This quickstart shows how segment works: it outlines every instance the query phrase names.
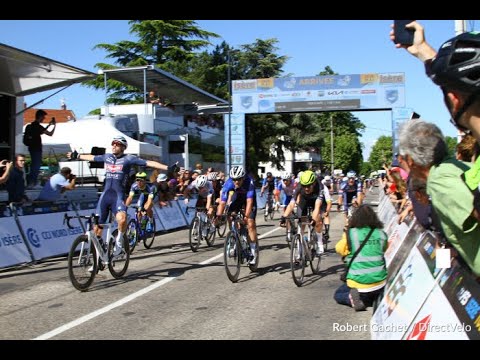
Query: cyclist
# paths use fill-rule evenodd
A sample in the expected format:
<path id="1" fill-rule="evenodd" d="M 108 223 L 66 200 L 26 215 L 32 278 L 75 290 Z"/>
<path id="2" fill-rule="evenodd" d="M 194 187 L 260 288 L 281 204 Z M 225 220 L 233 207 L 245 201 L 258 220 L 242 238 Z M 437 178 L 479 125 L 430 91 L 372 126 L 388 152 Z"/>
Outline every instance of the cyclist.
<path id="1" fill-rule="evenodd" d="M 187 186 L 184 192 L 184 201 L 187 205 L 191 197 L 190 194 L 195 190 L 198 194 L 197 201 L 195 207 L 205 207 L 207 210 L 210 217 L 213 213 L 213 198 L 214 190 L 211 182 L 207 180 L 207 175 L 199 175 L 196 179 Z"/>
<path id="2" fill-rule="evenodd" d="M 322 226 L 321 209 L 323 194 L 323 186 L 316 176 L 314 172 L 310 170 L 306 170 L 302 174 L 299 180 L 300 186 L 297 186 L 290 202 L 280 220 L 280 226 L 285 226 L 286 219 L 293 211 L 296 204 L 297 206 L 298 216 L 307 216 L 307 208 L 313 208 L 312 217 L 312 225 L 314 225 L 317 238 L 316 254 L 319 256 L 324 252 L 324 248 L 322 238 Z"/>
<path id="3" fill-rule="evenodd" d="M 277 185 L 277 181 L 276 180 L 273 176 L 271 172 L 267 172 L 266 177 L 263 181 L 261 191 L 259 196 L 263 197 L 264 191 L 267 190 L 267 194 L 266 207 L 273 206 L 274 202 L 273 200 L 274 190 Z"/>
<path id="4" fill-rule="evenodd" d="M 132 185 L 130 189 L 129 195 L 125 201 L 125 205 L 128 207 L 132 202 L 135 194 L 139 194 L 137 205 L 140 209 L 141 213 L 146 212 L 149 219 L 146 230 L 148 232 L 152 232 L 153 216 L 153 200 L 157 192 L 157 187 L 153 184 L 147 183 L 147 174 L 144 172 L 138 172 L 136 175 L 136 181 Z M 141 221 L 140 217 L 138 220 Z"/>
<path id="5" fill-rule="evenodd" d="M 247 175 L 242 165 L 231 167 L 229 174 L 230 176 L 222 188 L 220 204 L 217 209 L 217 221 L 220 220 L 224 211 L 230 192 L 233 192 L 229 206 L 229 212 L 237 212 L 243 208 L 245 212 L 245 218 L 249 235 L 249 239 L 252 256 L 250 264 L 255 264 L 256 260 L 256 252 L 257 236 L 256 223 L 255 221 L 257 209 L 255 187 L 253 179 Z"/>
<path id="6" fill-rule="evenodd" d="M 109 210 L 115 215 L 118 226 L 118 234 L 114 250 L 114 256 L 121 254 L 123 247 L 122 239 L 127 227 L 126 219 L 126 206 L 124 202 L 124 198 L 125 188 L 132 165 L 145 166 L 165 171 L 170 170 L 168 166 L 152 160 L 145 160 L 131 154 L 125 154 L 128 144 L 124 136 L 118 135 L 113 137 L 111 144 L 113 152 L 102 155 L 80 154 L 76 151 L 67 153 L 67 158 L 74 160 L 105 162 L 105 177 L 104 190 L 97 204 L 97 212 L 100 216 L 100 224 L 106 224 Z M 99 225 L 95 230 L 96 235 L 100 237 L 102 233 L 103 227 Z M 177 167 L 175 163 L 174 167 Z"/>
<path id="7" fill-rule="evenodd" d="M 324 218 L 324 234 L 325 238 L 324 241 L 328 241 L 329 237 L 330 219 L 329 215 L 331 208 L 332 204 L 331 193 L 332 185 L 332 181 L 331 176 L 328 175 L 321 181 L 323 186 L 324 184 L 324 189 L 321 209 L 323 220 Z"/>
<path id="8" fill-rule="evenodd" d="M 357 207 L 361 205 L 363 197 L 362 183 L 356 179 L 356 175 L 355 171 L 349 171 L 347 174 L 347 180 L 341 183 L 339 190 L 339 203 L 343 204 L 346 225 L 347 224 L 348 214 L 348 208 L 351 204 Z"/>

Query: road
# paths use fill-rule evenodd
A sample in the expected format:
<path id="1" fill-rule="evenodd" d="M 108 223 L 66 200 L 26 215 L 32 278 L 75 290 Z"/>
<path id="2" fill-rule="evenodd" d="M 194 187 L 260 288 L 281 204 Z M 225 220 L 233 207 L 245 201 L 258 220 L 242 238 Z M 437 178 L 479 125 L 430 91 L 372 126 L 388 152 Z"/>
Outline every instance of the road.
<path id="1" fill-rule="evenodd" d="M 243 339 L 371 339 L 368 326 L 372 311 L 356 312 L 351 308 L 336 304 L 332 294 L 341 284 L 339 273 L 342 267 L 340 258 L 334 251 L 334 244 L 340 239 L 343 226 L 343 214 L 332 212 L 331 239 L 329 249 L 322 259 L 320 275 L 312 275 L 310 268 L 306 270 L 306 283 L 300 288 L 293 283 L 290 270 L 289 251 L 285 239 L 285 229 L 278 227 L 279 213 L 274 220 L 264 221 L 261 209 L 257 217 L 260 239 L 260 259 L 258 272 L 252 274 L 246 266 L 242 267 L 238 283 L 233 284 L 227 278 L 223 265 L 223 239 L 217 237 L 213 248 L 201 243 L 198 253 L 191 252 L 188 243 L 188 229 L 157 235 L 152 248 L 148 250 L 141 244 L 134 250 L 129 268 L 124 278 L 116 280 L 106 271 L 100 272 L 88 292 L 82 293 L 74 289 L 69 280 L 66 258 L 57 258 L 19 269 L 0 272 L 0 339 Z M 367 199 L 375 201 L 377 197 L 369 193 Z"/>

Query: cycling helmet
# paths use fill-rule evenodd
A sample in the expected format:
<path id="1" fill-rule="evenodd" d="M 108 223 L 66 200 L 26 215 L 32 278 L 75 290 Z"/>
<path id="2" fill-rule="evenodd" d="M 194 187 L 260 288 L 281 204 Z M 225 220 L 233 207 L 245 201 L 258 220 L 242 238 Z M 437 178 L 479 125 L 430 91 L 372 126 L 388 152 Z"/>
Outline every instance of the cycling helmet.
<path id="1" fill-rule="evenodd" d="M 229 175 L 232 180 L 238 179 L 244 177 L 245 175 L 245 171 L 243 167 L 243 166 L 238 165 L 240 166 L 233 166 L 230 170 Z"/>
<path id="2" fill-rule="evenodd" d="M 136 179 L 141 179 L 146 180 L 147 176 L 148 175 L 144 172 L 140 172 L 136 173 Z"/>
<path id="3" fill-rule="evenodd" d="M 217 179 L 218 173 L 216 172 L 210 172 L 209 174 L 208 172 L 207 178 L 208 180 L 213 181 Z"/>
<path id="4" fill-rule="evenodd" d="M 347 178 L 355 178 L 356 176 L 356 172 L 354 171 L 349 171 L 347 174 Z"/>
<path id="5" fill-rule="evenodd" d="M 316 180 L 316 176 L 314 172 L 310 170 L 306 170 L 308 171 L 304 171 L 300 178 L 300 184 L 304 186 L 307 186 L 313 184 Z"/>
<path id="6" fill-rule="evenodd" d="M 157 182 L 159 182 L 166 181 L 167 179 L 167 175 L 165 174 L 159 174 L 157 177 Z"/>
<path id="7" fill-rule="evenodd" d="M 125 150 L 128 146 L 128 145 L 127 141 L 124 136 L 118 135 L 117 135 L 113 137 L 112 142 L 112 146 L 114 142 L 118 142 L 125 146 Z"/>
<path id="8" fill-rule="evenodd" d="M 443 43 L 437 54 L 432 60 L 427 71 L 427 73 L 436 85 L 449 87 L 471 93 L 480 90 L 480 33 L 474 32 L 463 33 Z"/>
<path id="9" fill-rule="evenodd" d="M 199 175 L 195 181 L 196 181 L 196 187 L 197 189 L 206 186 L 207 182 L 207 176 L 203 175 Z"/>
<path id="10" fill-rule="evenodd" d="M 272 175 L 272 173 L 271 172 L 267 172 L 266 175 L 266 177 L 271 177 Z"/>
<path id="11" fill-rule="evenodd" d="M 286 173 L 281 176 L 282 180 L 290 180 L 291 178 L 291 174 L 287 173 Z"/>
<path id="12" fill-rule="evenodd" d="M 331 176 L 327 175 L 324 177 L 324 180 L 328 182 L 329 181 L 331 181 Z"/>

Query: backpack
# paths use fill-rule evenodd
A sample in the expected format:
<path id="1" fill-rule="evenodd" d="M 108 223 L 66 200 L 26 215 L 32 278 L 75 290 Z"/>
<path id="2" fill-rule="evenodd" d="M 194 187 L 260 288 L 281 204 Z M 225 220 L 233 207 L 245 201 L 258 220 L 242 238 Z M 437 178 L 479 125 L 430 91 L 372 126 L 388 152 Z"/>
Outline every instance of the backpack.
<path id="1" fill-rule="evenodd" d="M 25 128 L 25 130 L 23 136 L 23 144 L 28 147 L 32 145 L 32 142 L 33 138 L 31 128 L 31 124 L 28 124 Z"/>

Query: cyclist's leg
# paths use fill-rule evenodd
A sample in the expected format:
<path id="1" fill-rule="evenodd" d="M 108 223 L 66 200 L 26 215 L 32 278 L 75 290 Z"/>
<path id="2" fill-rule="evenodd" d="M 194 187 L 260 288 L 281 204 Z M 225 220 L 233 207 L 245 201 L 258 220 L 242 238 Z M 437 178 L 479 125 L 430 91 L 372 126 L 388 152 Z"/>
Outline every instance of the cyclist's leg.
<path id="1" fill-rule="evenodd" d="M 115 245 L 114 252 L 114 256 L 119 255 L 123 248 L 123 237 L 125 233 L 127 225 L 126 218 L 127 220 L 126 211 L 126 206 L 123 200 L 123 196 L 121 194 L 117 194 L 116 202 L 116 206 L 112 208 L 112 212 L 115 216 L 118 226 L 118 232 Z"/>
<path id="2" fill-rule="evenodd" d="M 257 233 L 256 224 L 255 220 L 257 211 L 256 204 L 254 204 L 252 210 L 248 219 L 247 220 L 247 228 L 249 236 L 250 245 L 250 249 L 253 256 L 253 257 L 249 263 L 254 264 L 256 259 L 256 256 L 255 256 L 257 249 L 256 250 L 257 244 Z"/>

